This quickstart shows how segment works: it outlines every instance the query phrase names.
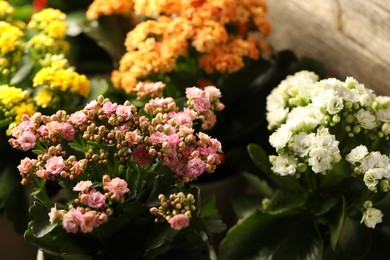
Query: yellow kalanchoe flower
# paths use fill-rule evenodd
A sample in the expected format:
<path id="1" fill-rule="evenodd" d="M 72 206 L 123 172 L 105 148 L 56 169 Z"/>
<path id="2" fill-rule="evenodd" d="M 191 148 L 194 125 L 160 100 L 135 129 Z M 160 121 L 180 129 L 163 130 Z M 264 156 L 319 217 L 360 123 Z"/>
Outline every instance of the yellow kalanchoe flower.
<path id="1" fill-rule="evenodd" d="M 46 88 L 42 88 L 40 89 L 39 89 L 34 97 L 34 101 L 38 107 L 47 108 L 52 100 L 53 96 L 53 93 L 47 89 Z"/>
<path id="2" fill-rule="evenodd" d="M 6 20 L 13 15 L 14 11 L 14 9 L 7 1 L 1 0 L 0 3 L 0 19 L 4 21 L 5 20 Z"/>
<path id="3" fill-rule="evenodd" d="M 60 39 L 64 39 L 66 36 L 67 25 L 66 22 L 66 14 L 57 9 L 50 8 L 46 8 L 37 13 L 33 14 L 30 21 L 27 25 L 27 29 L 32 29 L 40 31 L 54 38 Z"/>
<path id="4" fill-rule="evenodd" d="M 0 53 L 1 55 L 5 55 L 15 50 L 20 49 L 23 45 L 20 40 L 24 35 L 24 34 L 19 28 L 12 25 L 6 22 L 2 21 L 0 21 Z"/>
<path id="5" fill-rule="evenodd" d="M 76 93 L 82 96 L 86 97 L 89 93 L 90 87 L 89 81 L 85 75 L 81 75 L 74 71 L 73 67 L 65 68 L 46 67 L 41 69 L 35 76 L 33 79 L 33 86 L 35 87 L 42 86 L 49 90 L 54 91 L 61 91 L 63 92 L 68 91 L 71 93 Z"/>

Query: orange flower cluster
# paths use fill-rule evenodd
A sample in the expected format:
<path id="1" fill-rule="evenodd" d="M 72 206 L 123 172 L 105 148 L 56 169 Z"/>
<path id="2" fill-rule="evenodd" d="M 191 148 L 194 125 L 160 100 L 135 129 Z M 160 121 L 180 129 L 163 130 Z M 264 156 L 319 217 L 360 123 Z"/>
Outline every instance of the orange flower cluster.
<path id="1" fill-rule="evenodd" d="M 152 19 L 139 23 L 133 30 L 128 33 L 125 44 L 127 52 L 122 58 L 119 65 L 119 69 L 112 73 L 112 81 L 115 86 L 131 93 L 138 81 L 158 72 L 166 73 L 174 69 L 177 59 L 181 56 L 188 57 L 190 48 L 196 50 L 198 66 L 208 74 L 215 72 L 224 73 L 233 73 L 244 67 L 244 56 L 256 61 L 261 54 L 270 55 L 270 48 L 263 39 L 270 33 L 271 25 L 266 16 L 266 0 L 190 0 L 186 1 L 168 0 L 141 0 L 123 1 L 118 2 L 126 2 L 134 14 Z M 91 14 L 88 18 L 95 18 Z M 113 4 L 111 9 L 116 10 Z M 95 0 L 93 5 L 100 0 Z"/>
<path id="2" fill-rule="evenodd" d="M 118 14 L 124 14 L 130 11 L 133 6 L 133 1 L 131 0 L 94 0 L 94 1 L 89 7 L 87 11 L 86 15 L 88 19 L 95 20 L 99 18 L 99 17 L 103 15 Z"/>

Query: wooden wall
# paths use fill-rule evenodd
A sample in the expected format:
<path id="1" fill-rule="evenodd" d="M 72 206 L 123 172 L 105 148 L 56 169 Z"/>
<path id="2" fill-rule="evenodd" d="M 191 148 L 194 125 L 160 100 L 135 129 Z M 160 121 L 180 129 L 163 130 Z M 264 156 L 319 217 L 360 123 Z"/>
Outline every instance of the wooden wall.
<path id="1" fill-rule="evenodd" d="M 325 64 L 328 74 L 343 80 L 348 76 L 352 76 L 370 88 L 374 89 L 377 94 L 390 95 L 390 0 L 268 0 L 268 14 L 273 26 L 269 41 L 275 50 L 289 49 L 294 51 L 298 57 L 307 56 L 318 60 Z"/>

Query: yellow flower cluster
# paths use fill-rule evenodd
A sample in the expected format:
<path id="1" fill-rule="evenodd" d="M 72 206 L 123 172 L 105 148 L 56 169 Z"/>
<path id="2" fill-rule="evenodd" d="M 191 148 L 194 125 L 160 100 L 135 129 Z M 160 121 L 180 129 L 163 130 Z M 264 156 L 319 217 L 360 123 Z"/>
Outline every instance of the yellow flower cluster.
<path id="1" fill-rule="evenodd" d="M 263 38 L 269 34 L 271 25 L 266 16 L 266 0 L 196 0 L 188 1 L 166 0 L 135 0 L 126 2 L 129 10 L 137 15 L 152 18 L 138 24 L 133 30 L 128 33 L 125 44 L 127 52 L 121 59 L 118 70 L 112 72 L 112 81 L 115 86 L 130 93 L 138 81 L 158 72 L 169 72 L 173 70 L 179 57 L 190 55 L 188 51 L 191 47 L 197 51 L 196 57 L 199 67 L 209 74 L 214 72 L 225 73 L 234 73 L 244 67 L 244 57 L 256 60 L 262 55 L 270 55 L 270 49 Z M 94 12 L 94 5 L 101 1 L 96 0 L 90 7 L 89 12 L 93 14 L 87 17 L 93 19 L 103 14 L 110 14 L 110 10 L 118 10 L 116 5 L 105 3 L 111 7 L 105 6 L 105 11 Z"/>
<path id="2" fill-rule="evenodd" d="M 6 120 L 5 121 L 9 122 L 9 126 L 6 132 L 9 136 L 11 134 L 11 130 L 17 125 L 21 123 L 23 114 L 31 115 L 36 112 L 33 102 L 28 91 L 12 86 L 6 85 L 0 85 L 0 121 Z"/>
<path id="3" fill-rule="evenodd" d="M 56 9 L 50 8 L 46 8 L 37 13 L 33 14 L 30 21 L 27 25 L 27 28 L 33 31 L 39 32 L 36 34 L 28 41 L 27 46 L 34 60 L 39 61 L 43 58 L 46 53 L 56 54 L 65 53 L 69 50 L 69 43 L 65 40 L 66 36 L 67 27 L 66 18 L 66 14 Z"/>
<path id="4" fill-rule="evenodd" d="M 24 44 L 20 39 L 25 35 L 18 27 L 14 26 L 7 22 L 0 21 L 0 73 L 1 71 L 0 78 L 2 83 L 7 83 L 11 75 L 15 73 L 17 65 L 20 60 L 24 50 Z"/>
<path id="5" fill-rule="evenodd" d="M 14 9 L 8 2 L 4 0 L 0 0 L 0 20 L 4 21 L 10 19 L 10 18 L 13 14 L 14 13 Z"/>
<path id="6" fill-rule="evenodd" d="M 73 67 L 69 67 L 65 68 L 52 66 L 53 67 L 44 67 L 37 73 L 33 79 L 33 87 L 40 87 L 37 94 L 34 99 L 38 106 L 45 107 L 49 106 L 50 102 L 52 102 L 52 98 L 57 94 L 57 96 L 62 95 L 62 94 L 58 92 L 64 92 L 74 94 L 78 94 L 84 97 L 88 96 L 90 89 L 90 85 L 89 81 L 85 75 L 76 72 Z"/>

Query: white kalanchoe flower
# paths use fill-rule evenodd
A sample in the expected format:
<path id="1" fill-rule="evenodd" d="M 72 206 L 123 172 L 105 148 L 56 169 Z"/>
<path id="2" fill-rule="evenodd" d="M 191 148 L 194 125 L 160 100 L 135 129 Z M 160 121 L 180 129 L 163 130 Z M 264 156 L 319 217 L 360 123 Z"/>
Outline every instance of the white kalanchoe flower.
<path id="1" fill-rule="evenodd" d="M 370 207 L 363 211 L 363 215 L 361 221 L 361 223 L 365 222 L 364 223 L 367 227 L 372 228 L 374 229 L 376 225 L 377 224 L 382 222 L 383 215 L 381 211 L 378 209 L 371 207 Z"/>
<path id="2" fill-rule="evenodd" d="M 390 123 L 390 108 L 386 109 L 379 109 L 376 114 L 377 118 L 382 122 L 386 123 Z"/>
<path id="3" fill-rule="evenodd" d="M 290 140 L 292 136 L 292 133 L 288 127 L 282 127 L 278 129 L 269 137 L 269 141 L 271 145 L 275 148 L 280 149 L 285 147 Z"/>
<path id="4" fill-rule="evenodd" d="M 370 130 L 371 130 L 378 126 L 377 125 L 376 121 L 376 117 L 368 111 L 364 109 L 360 109 L 355 115 L 359 125 L 365 129 Z"/>
<path id="5" fill-rule="evenodd" d="M 297 164 L 296 159 L 292 156 L 282 155 L 278 155 L 280 156 L 270 156 L 270 161 L 272 164 L 272 169 L 273 171 L 281 176 L 294 175 L 296 172 Z"/>
<path id="6" fill-rule="evenodd" d="M 368 156 L 368 150 L 366 146 L 364 145 L 360 145 L 352 149 L 350 153 L 346 155 L 346 160 L 352 164 L 357 163 L 361 163 L 365 157 L 367 154 Z"/>
<path id="7" fill-rule="evenodd" d="M 326 149 L 320 147 L 316 147 L 310 150 L 309 157 L 310 157 L 308 161 L 309 164 L 312 168 L 313 172 L 318 173 L 324 173 L 328 170 L 332 168 L 333 157 L 331 152 Z"/>
<path id="8" fill-rule="evenodd" d="M 302 157 L 307 156 L 312 146 L 315 139 L 315 134 L 311 133 L 312 134 L 308 134 L 304 132 L 302 132 L 295 136 L 294 137 L 294 151 L 298 156 Z"/>

